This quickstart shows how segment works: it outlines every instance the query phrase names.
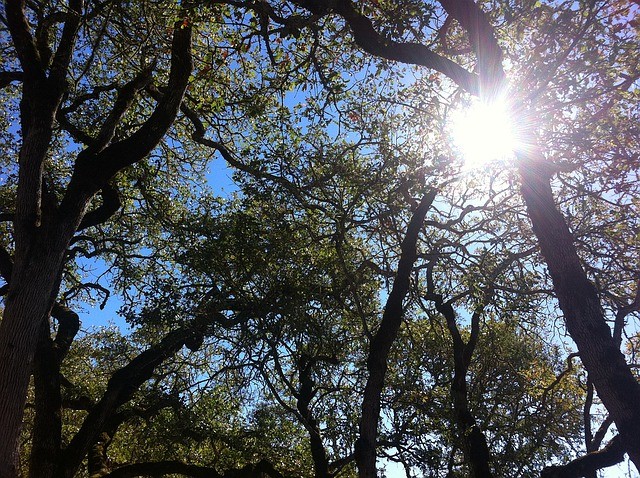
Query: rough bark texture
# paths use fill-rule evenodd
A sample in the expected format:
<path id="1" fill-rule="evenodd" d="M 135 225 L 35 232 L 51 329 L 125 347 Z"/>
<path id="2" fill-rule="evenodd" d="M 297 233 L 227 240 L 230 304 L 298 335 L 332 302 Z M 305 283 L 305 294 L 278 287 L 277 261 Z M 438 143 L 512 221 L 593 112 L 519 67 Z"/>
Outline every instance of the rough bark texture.
<path id="1" fill-rule="evenodd" d="M 34 426 L 30 459 L 29 478 L 45 478 L 53 476 L 60 460 L 62 421 L 62 401 L 60 393 L 60 376 L 58 362 L 55 357 L 53 341 L 50 335 L 49 325 L 46 320 L 42 325 L 42 331 L 34 363 L 34 392 L 36 397 Z"/>
<path id="2" fill-rule="evenodd" d="M 87 467 L 90 478 L 98 478 L 108 474 L 109 470 L 107 452 L 108 447 L 111 441 L 112 437 L 108 432 L 102 432 L 97 437 L 88 454 L 87 461 Z"/>
<path id="3" fill-rule="evenodd" d="M 29 474 L 30 478 L 46 478 L 53 477 L 58 471 L 60 464 L 62 440 L 62 404 L 60 370 L 62 361 L 79 329 L 80 323 L 78 315 L 66 307 L 56 304 L 53 308 L 52 315 L 58 322 L 58 329 L 54 340 L 51 336 L 49 322 L 45 320 L 42 325 L 41 334 L 35 358 L 33 371 L 35 403 L 35 415 L 33 427 Z"/>
<path id="4" fill-rule="evenodd" d="M 0 478 L 12 478 L 18 475 L 18 442 L 29 380 L 43 323 L 48 319 L 56 298 L 69 242 L 79 227 L 88 204 L 99 190 L 105 191 L 111 178 L 122 169 L 142 159 L 157 145 L 177 115 L 191 70 L 190 41 L 190 26 L 179 21 L 174 32 L 168 92 L 145 123 L 129 137 L 97 151 L 89 147 L 79 155 L 72 178 L 60 205 L 46 196 L 46 187 L 43 183 L 43 166 L 51 143 L 54 120 L 66 87 L 66 77 L 84 6 L 82 0 L 71 0 L 65 13 L 65 21 L 55 53 L 42 56 L 25 17 L 25 1 L 7 0 L 5 6 L 7 23 L 22 70 L 21 126 L 23 139 L 19 153 L 19 167 L 14 228 L 15 252 L 3 319 L 0 323 Z M 43 380 L 45 363 L 41 361 L 39 368 Z M 116 203 L 112 196 L 103 198 L 111 205 Z"/>
<path id="5" fill-rule="evenodd" d="M 82 1 L 78 0 L 70 3 L 62 35 L 48 77 L 42 59 L 24 15 L 24 1 L 10 0 L 5 5 L 7 23 L 23 72 L 22 76 L 23 94 L 21 101 L 21 124 L 23 139 L 19 153 L 18 186 L 14 218 L 15 244 L 14 265 L 5 304 L 5 311 L 0 327 L 0 478 L 17 476 L 17 442 L 20 432 L 28 383 L 42 322 L 48 317 L 54 300 L 66 244 L 49 235 L 50 223 L 42 217 L 41 205 L 43 190 L 42 178 L 43 166 L 52 137 L 53 119 L 65 89 L 64 75 L 67 69 L 79 22 L 79 13 L 82 9 Z"/>
<path id="6" fill-rule="evenodd" d="M 20 431 L 26 394 L 35 353 L 43 322 L 49 315 L 53 300 L 53 291 L 62 263 L 62 257 L 53 258 L 43 257 L 40 265 L 36 261 L 41 257 L 35 256 L 33 262 L 23 267 L 15 267 L 6 303 L 5 313 L 0 326 L 0 361 L 1 365 L 0 382 L 0 478 L 17 476 L 17 441 Z"/>
<path id="7" fill-rule="evenodd" d="M 359 430 L 360 435 L 356 443 L 356 461 L 360 478 L 376 478 L 376 444 L 380 411 L 380 403 L 387 367 L 387 361 L 390 349 L 396 337 L 401 324 L 404 310 L 403 301 L 409 289 L 410 277 L 417 254 L 416 250 L 418 237 L 427 212 L 435 198 L 436 192 L 432 191 L 424 196 L 413 215 L 401 246 L 402 252 L 392 289 L 387 300 L 380 327 L 372 339 L 367 364 L 369 375 L 365 388 L 362 406 L 362 412 Z"/>

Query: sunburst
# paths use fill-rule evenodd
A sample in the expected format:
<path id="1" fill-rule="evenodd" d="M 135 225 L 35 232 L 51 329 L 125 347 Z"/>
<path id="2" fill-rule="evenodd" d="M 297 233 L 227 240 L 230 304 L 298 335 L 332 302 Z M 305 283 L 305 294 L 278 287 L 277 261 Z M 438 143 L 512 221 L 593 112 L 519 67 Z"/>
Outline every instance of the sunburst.
<path id="1" fill-rule="evenodd" d="M 455 148 L 461 156 L 467 169 L 473 169 L 484 166 L 490 163 L 511 158 L 518 145 L 518 141 L 514 126 L 514 119 L 508 101 L 497 99 L 490 102 L 484 102 L 479 100 L 473 101 L 466 107 L 455 110 L 450 117 L 449 132 Z"/>

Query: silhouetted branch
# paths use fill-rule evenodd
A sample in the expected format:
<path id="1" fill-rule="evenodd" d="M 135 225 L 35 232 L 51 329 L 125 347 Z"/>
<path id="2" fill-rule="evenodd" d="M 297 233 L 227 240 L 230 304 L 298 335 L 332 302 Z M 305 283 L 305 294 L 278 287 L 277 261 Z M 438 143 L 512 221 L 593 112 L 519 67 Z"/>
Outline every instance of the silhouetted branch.
<path id="1" fill-rule="evenodd" d="M 318 15 L 323 15 L 333 12 L 338 14 L 344 18 L 351 30 L 356 44 L 365 51 L 373 55 L 390 60 L 423 66 L 435 70 L 444 74 L 466 91 L 476 96 L 479 92 L 478 77 L 454 62 L 433 52 L 423 44 L 409 42 L 405 43 L 397 42 L 385 37 L 376 31 L 370 19 L 360 13 L 358 8 L 349 0 L 336 2 L 329 0 L 293 0 L 296 4 Z"/>
<path id="2" fill-rule="evenodd" d="M 616 435 L 603 449 L 588 454 L 578 458 L 564 465 L 546 467 L 541 474 L 541 478 L 580 478 L 588 474 L 607 467 L 612 466 L 623 461 L 625 452 L 620 435 Z"/>
<path id="3" fill-rule="evenodd" d="M 22 81 L 23 76 L 22 72 L 14 71 L 0 71 L 0 89 L 8 86 L 11 82 L 18 81 Z"/>
<path id="4" fill-rule="evenodd" d="M 121 205 L 120 197 L 117 189 L 108 183 L 101 189 L 99 194 L 102 199 L 102 204 L 94 210 L 87 212 L 84 216 L 77 230 L 79 231 L 83 229 L 101 224 L 107 221 L 111 217 L 120 209 Z"/>
<path id="5" fill-rule="evenodd" d="M 171 474 L 181 474 L 189 477 L 198 478 L 264 478 L 265 476 L 271 478 L 284 478 L 284 476 L 273 467 L 273 465 L 264 459 L 255 465 L 248 465 L 240 469 L 228 471 L 221 475 L 215 468 L 188 464 L 176 461 L 169 461 L 142 463 L 123 466 L 102 477 L 105 478 L 133 478 L 141 476 L 163 476 Z"/>
<path id="6" fill-rule="evenodd" d="M 417 254 L 417 240 L 423 225 L 424 219 L 435 198 L 437 192 L 433 190 L 424 195 L 418 207 L 414 212 L 401 245 L 401 255 L 392 289 L 387 300 L 380 325 L 378 330 L 371 340 L 367 362 L 367 369 L 369 374 L 364 393 L 360 426 L 360 435 L 356 443 L 356 459 L 361 476 L 376 477 L 376 443 L 379 417 L 380 413 L 380 400 L 387 368 L 388 355 L 400 327 L 404 313 L 403 302 L 410 285 L 410 277 Z"/>

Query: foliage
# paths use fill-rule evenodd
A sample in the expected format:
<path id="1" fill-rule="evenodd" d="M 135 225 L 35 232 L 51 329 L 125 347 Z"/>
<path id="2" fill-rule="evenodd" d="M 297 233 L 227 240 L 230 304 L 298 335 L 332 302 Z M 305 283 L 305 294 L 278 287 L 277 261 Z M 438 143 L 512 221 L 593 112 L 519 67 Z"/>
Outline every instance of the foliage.
<path id="1" fill-rule="evenodd" d="M 399 299 L 401 324 L 383 368 L 374 455 L 403 466 L 407 476 L 480 476 L 473 447 L 486 446 L 494 476 L 534 477 L 547 467 L 599 449 L 613 418 L 600 416 L 591 363 L 574 366 L 576 334 L 530 200 L 526 196 L 528 157 L 544 151 L 540 175 L 550 186 L 585 275 L 594 286 L 615 345 L 633 366 L 637 361 L 637 263 L 638 59 L 636 5 L 613 1 L 575 2 L 481 1 L 504 60 L 511 103 L 519 119 L 523 153 L 470 172 L 450 138 L 449 117 L 469 103 L 477 83 L 485 100 L 496 95 L 501 82 L 487 83 L 486 52 L 449 1 L 277 2 L 64 2 L 26 2 L 24 9 L 39 57 L 35 63 L 52 86 L 50 115 L 37 116 L 47 102 L 38 95 L 15 6 L 8 1 L 0 12 L 0 166 L 0 271 L 5 308 L 0 340 L 16 319 L 15 297 L 41 296 L 30 316 L 52 316 L 42 333 L 40 321 L 22 317 L 36 356 L 27 400 L 20 467 L 29 476 L 126 476 L 131 464 L 167 466 L 161 474 L 229 475 L 268 467 L 268 476 L 368 476 L 363 463 L 364 396 L 373 378 L 378 334 L 390 314 L 395 285 L 407 281 L 409 291 Z M 103 321 L 105 305 L 127 321 L 129 329 L 93 328 L 78 333 L 76 309 Z M 406 249 L 422 198 L 435 197 L 417 231 L 414 250 Z M 31 170 L 32 139 L 46 121 L 41 166 Z M 38 176 L 37 199 L 24 200 L 30 175 Z M 5 456 L 0 453 L 0 476 L 11 476 Z M 26 204 L 36 204 L 37 218 L 23 214 Z M 56 71 L 70 38 L 68 63 Z"/>

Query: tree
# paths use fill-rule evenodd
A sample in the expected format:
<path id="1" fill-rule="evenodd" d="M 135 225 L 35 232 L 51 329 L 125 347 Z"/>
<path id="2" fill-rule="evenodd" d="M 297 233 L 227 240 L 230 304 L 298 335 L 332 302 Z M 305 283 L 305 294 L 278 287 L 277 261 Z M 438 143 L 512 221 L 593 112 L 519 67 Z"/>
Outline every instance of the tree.
<path id="1" fill-rule="evenodd" d="M 5 261 L 2 268 L 8 284 L 7 298 L 0 330 L 0 355 L 3 366 L 0 375 L 0 407 L 2 418 L 0 444 L 0 476 L 14 476 L 17 472 L 16 446 L 31 369 L 40 332 L 54 305 L 60 284 L 66 252 L 72 237 L 77 230 L 100 223 L 112 215 L 119 208 L 117 191 L 109 183 L 120 170 L 141 160 L 156 146 L 175 118 L 186 88 L 191 69 L 190 44 L 190 25 L 188 20 L 176 23 L 171 48 L 171 63 L 166 93 L 143 125 L 130 133 L 121 136 L 116 130 L 120 121 L 132 105 L 134 95 L 149 83 L 151 70 L 147 65 L 120 89 L 110 114 L 91 133 L 78 128 L 79 138 L 86 146 L 77 156 L 70 181 L 59 197 L 45 177 L 45 167 L 54 139 L 54 120 L 62 116 L 61 104 L 67 92 L 71 62 L 77 58 L 81 22 L 87 14 L 82 1 L 71 2 L 64 11 L 38 9 L 29 16 L 37 22 L 36 34 L 30 27 L 24 2 L 7 2 L 3 16 L 14 46 L 12 59 L 20 69 L 19 79 L 23 89 L 20 104 L 20 124 L 22 140 L 19 153 L 15 209 L 11 211 L 14 234 L 14 251 L 11 263 Z M 86 211 L 92 200 L 100 191 L 104 202 L 90 212 Z M 77 69 L 76 81 L 81 84 L 84 74 Z M 99 4 L 91 15 L 99 13 Z M 85 58 L 90 66 L 93 57 Z M 55 37 L 55 50 L 50 47 Z"/>
<path id="2" fill-rule="evenodd" d="M 569 459 L 576 435 L 580 374 L 571 363 L 562 371 L 558 344 L 540 340 L 555 318 L 548 306 L 554 292 L 586 373 L 584 425 L 586 456 L 543 473 L 589 472 L 620 459 L 622 449 L 638 464 L 638 383 L 620 351 L 627 318 L 636 312 L 634 250 L 636 110 L 629 109 L 637 95 L 637 31 L 628 6 L 596 2 L 581 5 L 514 3 L 476 4 L 472 2 L 213 2 L 207 5 L 142 2 L 6 2 L 2 16 L 6 46 L 0 77 L 5 108 L 2 121 L 7 178 L 1 190 L 3 233 L 0 261 L 6 303 L 0 330 L 0 477 L 18 474 L 17 442 L 31 373 L 34 381 L 28 452 L 31 476 L 74 476 L 86 461 L 91 475 L 267 473 L 274 476 L 313 469 L 315 477 L 345 475 L 376 476 L 376 458 L 382 455 L 432 474 L 489 476 L 516 467 L 521 476 L 535 476 L 546 463 Z M 515 165 L 520 175 L 488 169 L 486 178 L 465 178 L 444 133 L 446 113 L 469 94 L 493 100 L 505 84 L 504 58 L 527 94 L 518 95 L 517 111 L 542 120 L 524 124 L 525 145 Z M 139 345 L 130 350 L 116 336 L 102 335 L 128 358 L 115 365 L 97 361 L 105 379 L 96 391 L 67 379 L 72 362 L 99 352 L 102 346 L 77 336 L 80 318 L 71 308 L 86 301 L 106 302 L 111 294 L 120 296 L 123 313 L 135 327 Z M 234 172 L 238 198 L 212 198 L 203 172 L 211 155 L 218 154 Z M 548 419 L 561 411 L 564 426 L 543 431 L 529 410 L 508 408 L 516 401 L 528 403 Z M 611 416 L 594 435 L 590 416 L 594 387 Z M 504 342 L 517 350 L 504 356 L 522 365 L 504 371 L 488 350 Z M 109 271 L 93 282 L 82 278 L 86 261 L 98 258 Z M 249 421 L 223 433 L 198 415 Z M 495 416 L 501 407 L 528 422 L 524 430 Z M 486 369 L 501 370 L 499 390 L 487 392 Z M 621 434 L 597 452 L 611 420 Z M 584 120 L 594 114 L 611 116 L 603 126 Z M 167 427 L 189 436 L 157 439 Z M 241 446 L 242 437 L 263 435 L 262 443 Z M 147 443 L 144 454 L 126 453 L 133 443 Z M 538 244 L 551 276 L 542 273 Z M 134 426 L 142 419 L 150 423 L 144 434 Z M 62 409 L 76 407 L 63 426 Z M 414 357 L 401 357 L 404 350 L 425 350 Z M 180 452 L 169 461 L 162 456 L 168 448 Z M 533 368 L 532 386 L 520 378 Z M 513 194 L 518 180 L 524 204 Z M 276 449 L 292 451 L 278 462 Z M 72 372 L 81 384 L 88 372 Z M 402 383 L 401 376 L 415 377 L 415 384 Z M 280 426 L 287 435 L 265 433 Z M 525 205 L 533 230 L 523 221 Z M 622 169 L 601 160 L 613 157 Z M 613 333 L 604 319 L 614 318 Z"/>
<path id="3" fill-rule="evenodd" d="M 551 179 L 555 171 L 551 156 L 546 158 L 535 131 L 528 127 L 523 133 L 526 139 L 526 148 L 518 153 L 522 195 L 526 204 L 529 217 L 551 275 L 559 302 L 565 316 L 568 331 L 576 342 L 583 362 L 607 409 L 612 415 L 628 453 L 636 465 L 640 463 L 638 435 L 635 431 L 640 427 L 640 409 L 637 405 L 640 394 L 640 386 L 627 364 L 606 322 L 598 293 L 583 268 L 571 233 L 562 214 L 556 205 L 551 186 Z M 433 52 L 421 44 L 394 41 L 380 34 L 370 20 L 349 3 L 337 5 L 305 1 L 297 3 L 318 15 L 339 14 L 352 30 L 355 42 L 367 52 L 389 59 L 424 65 L 443 73 L 456 82 L 460 87 L 473 94 L 501 91 L 506 79 L 502 64 L 503 53 L 487 15 L 474 2 L 440 2 L 444 11 L 468 33 L 469 42 L 477 58 L 478 77 L 460 66 Z M 594 22 L 594 16 L 587 14 L 579 34 L 569 46 L 553 59 L 551 71 L 561 67 Z M 625 21 L 615 12 L 608 19 L 615 29 L 615 23 Z M 626 72 L 622 74 L 633 82 L 635 72 Z M 552 79 L 543 76 L 541 89 Z M 599 9 L 593 4 L 586 11 L 593 13 Z M 620 30 L 626 28 L 622 22 Z M 631 85 L 625 81 L 626 89 Z"/>

